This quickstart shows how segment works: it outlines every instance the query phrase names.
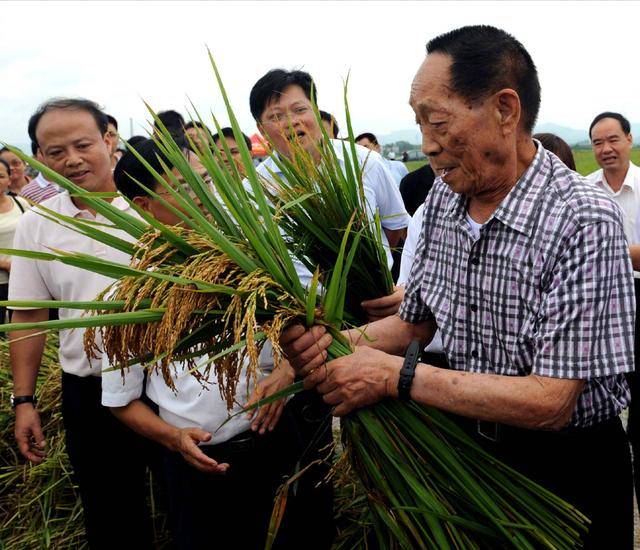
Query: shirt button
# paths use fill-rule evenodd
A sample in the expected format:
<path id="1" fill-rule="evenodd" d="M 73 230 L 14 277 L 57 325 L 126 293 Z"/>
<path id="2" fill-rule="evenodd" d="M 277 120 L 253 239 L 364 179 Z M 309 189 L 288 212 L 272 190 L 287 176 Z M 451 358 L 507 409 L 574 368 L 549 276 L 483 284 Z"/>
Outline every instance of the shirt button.
<path id="1" fill-rule="evenodd" d="M 471 258 L 471 264 L 475 266 L 479 265 L 480 262 L 478 257 L 477 256 L 473 256 L 475 257 Z"/>
<path id="2" fill-rule="evenodd" d="M 478 351 L 474 349 L 474 350 L 471 351 L 471 356 L 474 358 L 478 358 Z"/>
<path id="3" fill-rule="evenodd" d="M 472 312 L 476 312 L 478 310 L 478 306 L 476 304 L 472 304 L 471 303 L 470 308 Z"/>

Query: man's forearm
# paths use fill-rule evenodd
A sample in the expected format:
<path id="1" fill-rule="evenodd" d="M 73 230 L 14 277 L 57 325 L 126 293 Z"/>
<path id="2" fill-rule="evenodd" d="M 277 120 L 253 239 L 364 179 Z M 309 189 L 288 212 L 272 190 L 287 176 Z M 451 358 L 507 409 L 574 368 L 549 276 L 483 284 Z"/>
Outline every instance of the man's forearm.
<path id="1" fill-rule="evenodd" d="M 34 395 L 36 387 L 36 382 L 46 340 L 46 335 L 42 334 L 31 336 L 42 331 L 36 329 L 13 331 L 9 334 L 10 344 L 10 359 L 13 377 L 15 395 Z M 48 310 L 43 309 L 13 311 L 12 323 L 47 321 L 48 317 Z"/>
<path id="2" fill-rule="evenodd" d="M 466 417 L 497 422 L 533 429 L 560 429 L 568 423 L 574 410 L 578 398 L 584 386 L 584 380 L 555 379 L 533 375 L 520 377 L 484 374 L 436 368 L 428 365 L 420 364 L 417 368 L 411 392 L 411 396 L 415 401 Z M 389 383 L 390 393 L 394 394 L 397 383 L 397 376 Z M 393 372 L 399 372 L 398 364 L 393 366 Z"/>
<path id="3" fill-rule="evenodd" d="M 437 329 L 435 322 L 431 321 L 418 324 L 414 324 L 403 321 L 397 314 L 385 318 L 365 326 L 347 331 L 347 336 L 354 345 L 371 347 L 395 355 L 402 355 L 412 340 L 417 339 L 421 341 L 424 347 L 430 342 Z"/>
<path id="4" fill-rule="evenodd" d="M 122 407 L 110 407 L 111 412 L 121 421 L 137 433 L 142 436 L 157 442 L 174 451 L 178 450 L 180 433 L 179 435 L 179 429 L 167 423 L 142 401 L 137 399 Z"/>

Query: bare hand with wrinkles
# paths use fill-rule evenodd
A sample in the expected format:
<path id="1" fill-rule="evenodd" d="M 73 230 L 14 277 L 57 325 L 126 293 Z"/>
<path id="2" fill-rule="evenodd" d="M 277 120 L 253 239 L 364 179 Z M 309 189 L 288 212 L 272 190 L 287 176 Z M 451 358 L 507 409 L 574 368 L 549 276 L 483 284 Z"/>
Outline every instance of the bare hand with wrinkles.
<path id="1" fill-rule="evenodd" d="M 335 407 L 333 414 L 338 417 L 347 414 L 355 409 L 367 406 L 376 403 L 389 396 L 396 396 L 399 373 L 402 366 L 403 358 L 390 355 L 368 347 L 357 347 L 353 354 L 335 359 L 323 366 L 317 368 L 305 378 L 304 383 L 306 389 L 315 387 L 326 403 Z"/>
<path id="2" fill-rule="evenodd" d="M 328 356 L 327 350 L 333 339 L 324 326 L 316 325 L 309 330 L 301 325 L 293 325 L 283 332 L 280 341 L 285 354 L 291 365 L 299 375 L 304 377 L 317 368 L 325 364 Z"/>

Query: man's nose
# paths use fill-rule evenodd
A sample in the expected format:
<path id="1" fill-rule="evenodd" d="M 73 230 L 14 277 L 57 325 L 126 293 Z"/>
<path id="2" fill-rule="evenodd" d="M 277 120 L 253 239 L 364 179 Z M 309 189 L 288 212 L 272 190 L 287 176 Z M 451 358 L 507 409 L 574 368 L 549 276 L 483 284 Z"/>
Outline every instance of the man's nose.
<path id="1" fill-rule="evenodd" d="M 65 164 L 68 166 L 75 166 L 79 165 L 82 161 L 82 159 L 78 152 L 73 149 L 69 151 Z"/>
<path id="2" fill-rule="evenodd" d="M 430 157 L 436 155 L 441 152 L 441 148 L 439 144 L 434 140 L 432 134 L 428 129 L 423 126 L 421 132 L 422 130 L 422 151 L 426 156 Z"/>

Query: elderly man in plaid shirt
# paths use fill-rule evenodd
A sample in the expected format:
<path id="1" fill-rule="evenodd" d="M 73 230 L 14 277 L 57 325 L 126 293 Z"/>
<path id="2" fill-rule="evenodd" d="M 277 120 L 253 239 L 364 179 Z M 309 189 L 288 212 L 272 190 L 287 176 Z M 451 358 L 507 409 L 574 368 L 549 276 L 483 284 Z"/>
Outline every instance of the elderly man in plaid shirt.
<path id="1" fill-rule="evenodd" d="M 367 326 L 365 339 L 355 329 L 348 334 L 357 345 L 355 354 L 323 364 L 331 337 L 320 326 L 308 331 L 299 326 L 290 328 L 283 339 L 290 361 L 305 378 L 307 387 L 316 387 L 338 416 L 388 397 L 411 399 L 452 413 L 485 448 L 577 506 L 593 520 L 586 548 L 632 548 L 632 486 L 629 447 L 618 416 L 630 401 L 624 373 L 633 370 L 634 308 L 633 277 L 619 209 L 605 196 L 530 137 L 541 101 L 536 67 L 524 47 L 513 37 L 493 27 L 477 26 L 457 29 L 429 41 L 426 58 L 413 81 L 410 99 L 432 167 L 441 173 L 426 201 L 422 234 L 400 312 Z M 451 369 L 442 369 L 401 357 L 414 339 L 423 347 L 438 327 Z"/>

